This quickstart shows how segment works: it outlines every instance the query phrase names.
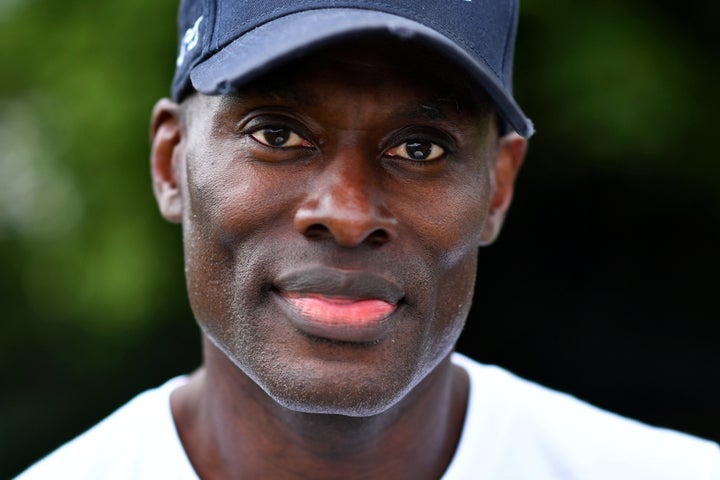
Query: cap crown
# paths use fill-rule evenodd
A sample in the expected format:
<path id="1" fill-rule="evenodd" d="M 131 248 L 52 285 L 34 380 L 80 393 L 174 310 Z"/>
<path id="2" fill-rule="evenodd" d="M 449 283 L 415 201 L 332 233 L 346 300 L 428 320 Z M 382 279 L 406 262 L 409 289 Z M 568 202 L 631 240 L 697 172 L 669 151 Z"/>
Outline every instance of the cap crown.
<path id="1" fill-rule="evenodd" d="M 173 83 L 173 98 L 179 102 L 195 89 L 210 96 L 234 91 L 253 78 L 315 48 L 356 35 L 384 32 L 402 38 L 413 38 L 435 48 L 465 69 L 473 80 L 486 90 L 504 121 L 503 130 L 511 128 L 527 138 L 533 134 L 535 128 L 514 100 L 512 93 L 512 74 L 515 36 L 517 30 L 518 0 L 210 0 L 182 0 L 179 13 L 179 46 L 176 71 Z"/>
<path id="2" fill-rule="evenodd" d="M 190 90 L 189 73 L 193 66 L 220 50 L 235 39 L 257 27 L 271 21 L 296 12 L 327 8 L 357 8 L 389 13 L 415 21 L 435 30 L 466 49 L 470 53 L 485 63 L 509 92 L 512 84 L 512 60 L 517 22 L 518 0 L 397 0 L 393 1 L 373 0 L 340 1 L 326 0 L 183 0 L 179 13 L 179 60 L 173 84 L 173 95 L 178 101 Z"/>

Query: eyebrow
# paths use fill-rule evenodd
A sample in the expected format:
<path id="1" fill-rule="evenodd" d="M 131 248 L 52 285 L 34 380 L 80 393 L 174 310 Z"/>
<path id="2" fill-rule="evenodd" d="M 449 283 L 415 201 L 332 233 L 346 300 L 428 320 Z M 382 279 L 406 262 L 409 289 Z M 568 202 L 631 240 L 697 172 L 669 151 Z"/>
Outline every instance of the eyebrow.
<path id="1" fill-rule="evenodd" d="M 244 97 L 249 94 L 255 97 L 263 99 L 270 103 L 275 103 L 295 105 L 299 107 L 304 107 L 312 105 L 316 105 L 319 101 L 316 96 L 309 91 L 295 87 L 296 88 L 287 88 L 278 82 L 271 82 L 258 85 L 254 85 L 248 89 L 243 89 L 239 92 L 228 95 L 222 100 L 224 106 L 232 106 L 242 102 Z"/>
<path id="2" fill-rule="evenodd" d="M 273 81 L 254 85 L 250 88 L 226 96 L 222 101 L 223 107 L 232 107 L 242 103 L 245 95 L 249 93 L 257 99 L 258 97 L 264 100 L 269 104 L 275 103 L 292 105 L 301 108 L 318 105 L 319 101 L 318 96 L 309 90 L 296 86 L 289 88 L 280 81 Z M 395 110 L 392 114 L 397 119 L 410 122 L 422 120 L 431 121 L 452 121 L 451 116 L 453 112 L 457 114 L 463 112 L 463 105 L 467 105 L 471 100 L 460 101 L 457 97 L 451 94 L 444 94 L 410 103 Z M 483 100 L 480 105 L 475 105 L 471 110 L 476 108 L 480 111 L 485 111 L 488 107 Z"/>
<path id="3" fill-rule="evenodd" d="M 416 119 L 439 120 L 449 120 L 446 110 L 448 101 L 453 105 L 457 107 L 457 102 L 450 97 L 446 97 L 430 100 L 423 100 L 416 104 L 405 105 L 394 112 L 398 118 L 410 120 Z"/>

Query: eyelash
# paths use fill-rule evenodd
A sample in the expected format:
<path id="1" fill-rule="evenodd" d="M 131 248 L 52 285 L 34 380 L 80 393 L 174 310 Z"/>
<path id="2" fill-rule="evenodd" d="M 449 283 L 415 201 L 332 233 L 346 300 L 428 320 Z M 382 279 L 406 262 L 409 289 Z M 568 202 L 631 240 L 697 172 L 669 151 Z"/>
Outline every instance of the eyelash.
<path id="1" fill-rule="evenodd" d="M 447 153 L 447 148 L 437 142 L 426 139 L 408 139 L 386 150 L 384 155 L 391 158 L 397 158 L 417 164 L 427 164 L 442 159 Z M 428 148 L 427 157 L 421 159 L 417 157 L 413 158 L 414 155 L 407 149 L 423 148 L 423 147 Z M 398 153 L 392 154 L 388 153 L 394 150 L 403 150 L 404 155 Z"/>
<path id="2" fill-rule="evenodd" d="M 382 156 L 388 158 L 400 160 L 418 166 L 424 166 L 442 160 L 450 151 L 446 142 L 434 140 L 437 135 L 429 134 L 421 137 L 407 138 L 403 129 L 395 134 L 397 142 L 392 141 L 393 146 L 384 150 Z M 315 144 L 307 139 L 307 135 L 299 133 L 297 128 L 288 126 L 284 123 L 278 122 L 253 125 L 246 129 L 247 134 L 256 142 L 268 148 L 281 150 L 304 149 L 315 148 Z M 273 130 L 278 131 L 284 130 L 289 132 L 284 143 L 294 139 L 299 142 L 305 142 L 306 145 L 300 144 L 287 146 L 281 145 L 273 145 L 266 139 L 261 139 L 257 137 Z M 429 157 L 435 158 L 413 159 L 407 149 L 411 144 L 424 144 L 430 147 Z M 387 153 L 402 147 L 406 156 Z M 406 138 L 401 140 L 401 136 Z"/>
<path id="3" fill-rule="evenodd" d="M 252 131 L 249 134 L 254 140 L 263 145 L 272 148 L 284 149 L 297 148 L 309 148 L 313 147 L 311 142 L 291 128 L 279 125 L 272 125 L 259 128 Z M 262 135 L 268 135 L 269 132 L 277 134 L 279 139 L 284 141 L 280 142 L 284 144 L 292 141 L 298 143 L 296 144 L 287 146 L 285 145 L 272 145 L 273 141 L 266 138 L 263 139 L 257 138 Z M 286 133 L 283 138 L 282 133 Z M 303 142 L 308 144 L 304 145 L 303 146 Z"/>

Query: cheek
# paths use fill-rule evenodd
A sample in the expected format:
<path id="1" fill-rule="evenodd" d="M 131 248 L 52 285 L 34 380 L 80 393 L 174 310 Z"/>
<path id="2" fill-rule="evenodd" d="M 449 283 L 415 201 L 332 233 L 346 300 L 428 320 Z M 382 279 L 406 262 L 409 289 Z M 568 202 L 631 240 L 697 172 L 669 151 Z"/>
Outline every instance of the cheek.
<path id="1" fill-rule="evenodd" d="M 415 200 L 406 207 L 407 214 L 415 217 L 412 235 L 425 246 L 429 258 L 437 259 L 443 269 L 450 270 L 467 261 L 469 256 L 474 256 L 481 241 L 483 231 L 488 218 L 490 202 L 492 194 L 492 184 L 488 169 L 478 168 L 465 176 L 462 182 L 450 182 L 438 185 L 428 193 L 418 195 Z"/>
<path id="2" fill-rule="evenodd" d="M 264 256 L 262 250 L 267 248 L 268 242 L 257 241 L 258 233 L 279 217 L 278 208 L 282 209 L 283 202 L 273 185 L 260 181 L 256 171 L 239 161 L 232 154 L 212 156 L 210 148 L 199 152 L 189 152 L 184 192 L 183 240 L 185 256 L 186 279 L 192 307 L 196 317 L 202 323 L 209 324 L 228 317 L 226 313 L 233 310 L 235 285 L 242 284 L 255 291 L 260 288 L 249 270 L 250 259 Z"/>
<path id="3" fill-rule="evenodd" d="M 444 270 L 433 295 L 433 303 L 432 320 L 425 323 L 426 327 L 423 336 L 423 346 L 421 350 L 425 356 L 424 363 L 432 368 L 453 351 L 462 332 L 471 306 L 474 288 L 476 268 L 476 256 L 475 251 L 463 257 L 463 261 L 457 263 Z"/>
<path id="4" fill-rule="evenodd" d="M 237 250 L 238 243 L 246 242 L 253 235 L 269 227 L 272 222 L 288 217 L 294 194 L 287 181 L 279 175 L 268 175 L 264 169 L 255 162 L 242 156 L 242 149 L 214 145 L 197 153 L 191 152 L 188 157 L 187 188 L 184 222 L 195 226 L 200 237 L 218 247 L 226 248 L 231 256 L 233 250 Z"/>
<path id="5" fill-rule="evenodd" d="M 488 169 L 480 168 L 465 176 L 463 182 L 456 181 L 441 185 L 430 195 L 418 195 L 413 210 L 416 220 L 411 235 L 420 246 L 433 277 L 430 283 L 433 287 L 428 293 L 429 300 L 428 307 L 434 320 L 427 322 L 424 337 L 426 344 L 424 350 L 429 355 L 428 362 L 433 364 L 446 356 L 454 347 L 462 331 L 472 303 L 476 272 L 478 248 L 488 215 L 492 190 L 492 184 Z"/>

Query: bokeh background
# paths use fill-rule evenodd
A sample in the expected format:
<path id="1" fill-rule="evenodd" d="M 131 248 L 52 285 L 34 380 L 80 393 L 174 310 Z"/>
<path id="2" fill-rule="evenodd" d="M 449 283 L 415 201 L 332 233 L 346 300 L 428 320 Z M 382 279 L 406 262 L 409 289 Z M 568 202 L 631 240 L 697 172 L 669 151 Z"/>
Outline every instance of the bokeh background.
<path id="1" fill-rule="evenodd" d="M 476 301 L 459 350 L 615 411 L 649 422 L 720 440 L 720 281 L 720 164 L 717 153 L 719 60 L 715 22 L 720 16 L 719 2 L 655 0 L 524 0 L 515 74 L 517 98 L 539 128 L 518 185 L 515 204 L 499 243 L 481 252 Z M 198 334 L 185 297 L 179 227 L 164 223 L 156 212 L 148 175 L 148 119 L 154 100 L 168 93 L 175 55 L 175 0 L 89 2 L 82 0 L 0 0 L 0 478 L 11 476 L 64 441 L 82 432 L 139 392 L 196 367 L 200 359 Z"/>

